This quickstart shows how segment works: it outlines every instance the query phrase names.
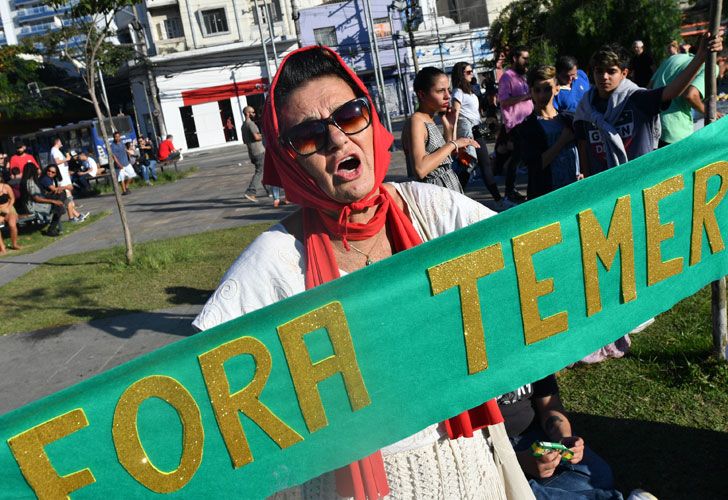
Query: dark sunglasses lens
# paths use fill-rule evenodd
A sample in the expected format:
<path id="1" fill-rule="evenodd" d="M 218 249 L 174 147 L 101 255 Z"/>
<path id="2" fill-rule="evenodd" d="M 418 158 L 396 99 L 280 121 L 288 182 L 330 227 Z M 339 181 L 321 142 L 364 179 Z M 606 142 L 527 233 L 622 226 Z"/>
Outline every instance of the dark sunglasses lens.
<path id="1" fill-rule="evenodd" d="M 363 100 L 357 99 L 346 104 L 340 108 L 334 113 L 333 118 L 336 123 L 345 134 L 354 134 L 362 131 L 369 125 L 371 117 L 368 108 Z"/>
<path id="2" fill-rule="evenodd" d="M 291 129 L 287 135 L 288 140 L 293 149 L 300 155 L 310 155 L 321 149 L 325 146 L 327 137 L 326 125 L 320 122 L 307 122 L 299 125 Z"/>

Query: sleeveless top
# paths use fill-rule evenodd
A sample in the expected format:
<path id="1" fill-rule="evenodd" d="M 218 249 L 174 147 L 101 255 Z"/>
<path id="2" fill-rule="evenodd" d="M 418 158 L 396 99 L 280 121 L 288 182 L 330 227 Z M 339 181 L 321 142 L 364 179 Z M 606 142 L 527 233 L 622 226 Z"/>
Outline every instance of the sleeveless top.
<path id="1" fill-rule="evenodd" d="M 451 160 L 449 156 L 443 160 L 439 166 L 425 176 L 421 181 L 445 187 L 460 193 L 464 192 L 457 176 L 451 166 Z M 437 125 L 429 122 L 425 122 L 425 126 L 427 131 L 427 136 L 425 144 L 425 151 L 430 154 L 447 144 Z"/>

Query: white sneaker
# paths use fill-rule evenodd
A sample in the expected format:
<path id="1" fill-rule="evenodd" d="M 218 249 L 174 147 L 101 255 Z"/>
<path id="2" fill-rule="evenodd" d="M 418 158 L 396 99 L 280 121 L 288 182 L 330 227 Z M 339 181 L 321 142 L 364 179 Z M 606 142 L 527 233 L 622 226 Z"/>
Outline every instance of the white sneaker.
<path id="1" fill-rule="evenodd" d="M 644 490 L 640 489 L 632 490 L 626 500 L 658 500 L 656 496 Z"/>

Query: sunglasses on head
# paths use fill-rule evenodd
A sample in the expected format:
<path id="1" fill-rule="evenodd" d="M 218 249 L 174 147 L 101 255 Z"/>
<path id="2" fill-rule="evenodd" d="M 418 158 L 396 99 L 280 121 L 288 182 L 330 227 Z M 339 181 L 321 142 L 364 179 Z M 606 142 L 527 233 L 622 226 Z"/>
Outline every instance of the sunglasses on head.
<path id="1" fill-rule="evenodd" d="M 281 138 L 282 143 L 292 149 L 297 155 L 306 157 L 322 150 L 327 146 L 329 139 L 329 125 L 333 125 L 348 136 L 356 134 L 367 128 L 371 122 L 371 113 L 368 99 L 364 96 L 345 103 L 331 113 L 329 117 L 325 119 L 304 121 L 288 130 Z"/>

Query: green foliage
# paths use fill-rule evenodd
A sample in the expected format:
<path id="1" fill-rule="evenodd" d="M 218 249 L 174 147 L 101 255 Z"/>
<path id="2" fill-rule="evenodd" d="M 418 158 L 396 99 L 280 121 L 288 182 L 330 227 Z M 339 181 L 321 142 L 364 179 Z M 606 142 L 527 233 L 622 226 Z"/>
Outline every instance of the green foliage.
<path id="1" fill-rule="evenodd" d="M 49 116 L 63 103 L 63 99 L 57 96 L 50 95 L 41 100 L 31 97 L 27 84 L 35 81 L 41 87 L 50 82 L 58 81 L 58 72 L 55 68 L 42 64 L 34 59 L 21 46 L 5 46 L 0 48 L 0 118 L 4 120 L 14 120 Z"/>
<path id="2" fill-rule="evenodd" d="M 139 243 L 135 246 L 135 259 L 132 265 L 125 264 L 125 250 L 122 246 L 56 258 L 8 284 L 0 288 L 0 295 L 4 300 L 3 319 L 0 323 L 0 335 L 60 326 L 142 311 L 151 311 L 183 304 L 203 304 L 213 292 L 224 272 L 247 245 L 271 224 L 267 222 L 229 229 L 219 230 L 162 240 Z"/>
<path id="3" fill-rule="evenodd" d="M 704 466 L 713 463 L 723 463 L 728 439 L 728 364 L 712 355 L 710 286 L 684 300 L 657 318 L 655 323 L 642 333 L 632 336 L 632 351 L 623 358 L 592 365 L 583 365 L 560 372 L 559 379 L 561 394 L 577 434 L 584 437 L 587 444 L 607 460 L 613 468 L 618 488 L 624 492 L 640 486 L 660 498 L 691 499 L 724 498 L 724 468 Z M 666 442 L 674 449 L 701 450 L 696 454 L 683 454 L 684 460 L 667 460 Z"/>
<path id="4" fill-rule="evenodd" d="M 492 25 L 490 34 L 492 46 L 498 53 L 516 45 L 525 45 L 531 49 L 531 66 L 546 63 L 553 64 L 555 57 L 560 54 L 574 55 L 585 67 L 591 54 L 603 44 L 617 42 L 628 48 L 635 39 L 643 40 L 647 48 L 652 51 L 658 60 L 662 54 L 662 48 L 678 36 L 681 16 L 677 3 L 673 0 L 517 0 L 509 5 Z"/>
<path id="5" fill-rule="evenodd" d="M 129 0 L 79 0 L 74 6 L 71 12 L 74 17 L 78 17 L 102 15 L 112 14 L 124 7 L 133 6 L 136 2 Z M 49 3 L 56 7 L 68 4 L 66 0 L 53 0 Z"/>
<path id="6" fill-rule="evenodd" d="M 527 46 L 530 50 L 530 64 L 534 66 L 551 62 L 546 58 L 557 52 L 546 35 L 543 28 L 549 17 L 549 12 L 552 7 L 552 0 L 518 0 L 509 4 L 491 26 L 489 33 L 491 44 L 497 54 L 501 52 L 507 54 L 510 49 L 519 46 Z"/>

